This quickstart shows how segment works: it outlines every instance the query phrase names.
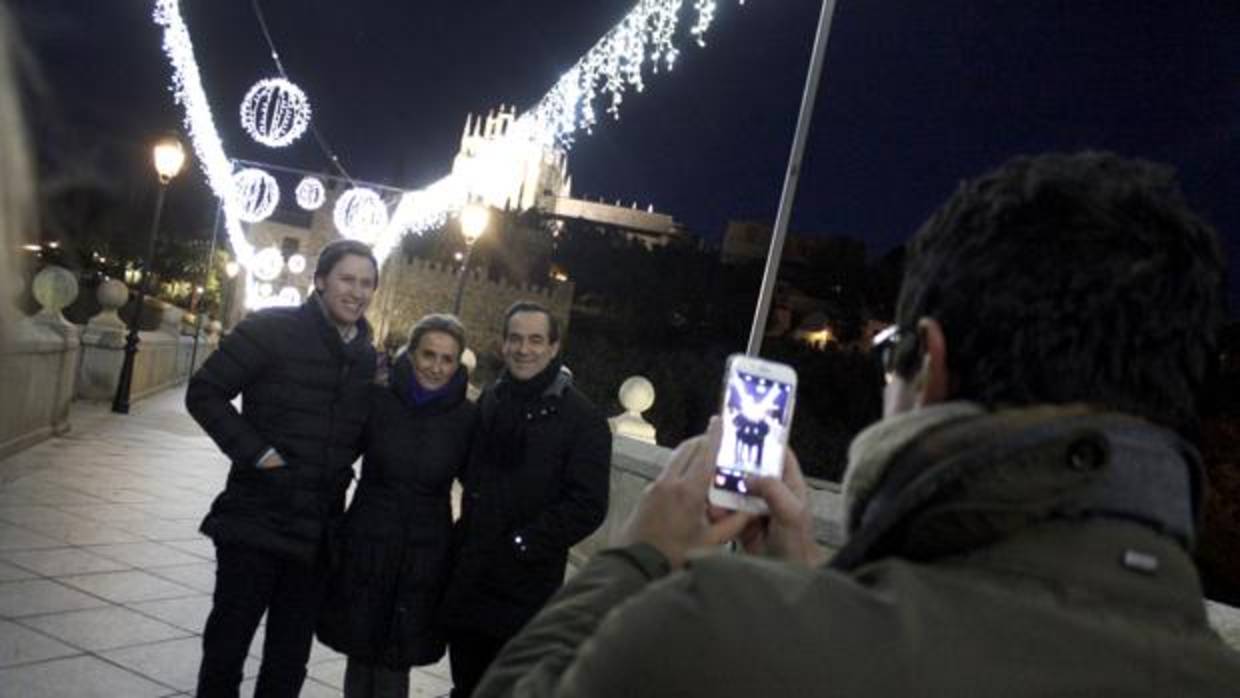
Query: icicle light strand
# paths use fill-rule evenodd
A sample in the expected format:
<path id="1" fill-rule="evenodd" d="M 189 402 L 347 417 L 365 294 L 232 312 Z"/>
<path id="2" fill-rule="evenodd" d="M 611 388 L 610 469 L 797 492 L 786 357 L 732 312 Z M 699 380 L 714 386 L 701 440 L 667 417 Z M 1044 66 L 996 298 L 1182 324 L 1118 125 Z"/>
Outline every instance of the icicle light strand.
<path id="1" fill-rule="evenodd" d="M 640 0 L 634 8 L 562 76 L 533 108 L 519 117 L 507 137 L 530 139 L 549 147 L 571 148 L 579 130 L 589 132 L 597 123 L 596 101 L 606 98 L 605 112 L 617 119 L 626 92 L 644 90 L 644 69 L 648 62 L 653 73 L 673 69 L 679 55 L 675 42 L 685 0 Z M 155 21 L 165 27 L 164 47 L 174 68 L 173 89 L 176 100 L 186 108 L 186 121 L 196 151 L 213 190 L 223 200 L 230 239 L 239 262 L 246 266 L 254 252 L 239 224 L 237 199 L 232 193 L 231 171 L 212 118 L 186 27 L 179 11 L 178 0 L 156 0 Z M 439 225 L 464 204 L 462 185 L 450 175 L 421 190 L 406 192 L 399 202 L 395 212 L 373 243 L 381 264 L 405 232 L 422 233 Z M 717 0 L 692 0 L 696 18 L 687 32 L 700 47 L 705 45 L 704 37 L 715 19 Z"/>

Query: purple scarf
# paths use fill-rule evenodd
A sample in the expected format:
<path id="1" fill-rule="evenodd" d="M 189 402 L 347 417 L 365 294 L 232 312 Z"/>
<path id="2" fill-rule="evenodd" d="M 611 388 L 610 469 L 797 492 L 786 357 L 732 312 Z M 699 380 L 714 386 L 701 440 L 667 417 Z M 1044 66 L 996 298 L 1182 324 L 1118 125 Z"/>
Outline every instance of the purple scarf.
<path id="1" fill-rule="evenodd" d="M 450 380 L 438 389 L 430 390 L 421 386 L 415 375 L 411 381 L 408 397 L 411 404 L 417 407 L 421 407 L 431 402 L 451 393 L 457 388 L 460 381 L 464 379 L 464 373 L 458 371 Z"/>

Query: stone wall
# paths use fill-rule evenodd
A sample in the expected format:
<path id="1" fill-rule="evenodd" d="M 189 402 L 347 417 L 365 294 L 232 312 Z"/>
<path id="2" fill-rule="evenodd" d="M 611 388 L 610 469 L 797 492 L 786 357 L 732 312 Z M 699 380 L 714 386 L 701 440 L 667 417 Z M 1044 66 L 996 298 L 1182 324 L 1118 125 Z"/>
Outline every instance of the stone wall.
<path id="1" fill-rule="evenodd" d="M 69 413 L 74 391 L 74 380 L 79 351 L 78 328 L 59 316 L 41 313 L 17 323 L 12 341 L 0 350 L 0 384 L 3 388 L 3 398 L 0 402 L 0 459 L 54 435 L 69 431 Z"/>
<path id="2" fill-rule="evenodd" d="M 434 312 L 450 312 L 460 277 L 453 266 L 437 264 L 418 259 L 409 260 L 398 254 L 390 257 L 384 265 L 379 291 L 371 305 L 368 317 L 379 338 L 394 334 L 405 340 L 414 322 L 426 314 Z M 574 288 L 572 282 L 558 283 L 548 286 L 522 286 L 488 280 L 481 270 L 471 270 L 467 278 L 460 316 L 467 329 L 469 346 L 480 357 L 499 350 L 504 312 L 516 300 L 534 300 L 547 306 L 560 321 L 563 333 L 567 333 Z"/>

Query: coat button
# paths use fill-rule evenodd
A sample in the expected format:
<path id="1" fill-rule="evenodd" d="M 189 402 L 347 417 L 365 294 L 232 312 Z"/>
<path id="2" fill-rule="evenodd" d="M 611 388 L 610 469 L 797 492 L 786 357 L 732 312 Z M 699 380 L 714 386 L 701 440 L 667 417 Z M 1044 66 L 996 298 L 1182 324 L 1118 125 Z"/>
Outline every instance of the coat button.
<path id="1" fill-rule="evenodd" d="M 1096 471 L 1105 465 L 1107 458 L 1107 452 L 1106 443 L 1097 438 L 1083 438 L 1076 441 L 1069 446 L 1067 454 L 1067 464 L 1070 469 L 1080 472 Z"/>

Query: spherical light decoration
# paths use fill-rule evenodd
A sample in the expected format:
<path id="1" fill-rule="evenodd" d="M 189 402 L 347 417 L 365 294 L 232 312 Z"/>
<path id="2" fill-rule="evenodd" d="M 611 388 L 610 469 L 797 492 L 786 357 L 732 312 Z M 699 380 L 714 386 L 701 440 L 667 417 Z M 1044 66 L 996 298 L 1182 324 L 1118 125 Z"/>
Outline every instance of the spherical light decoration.
<path id="1" fill-rule="evenodd" d="M 385 230 L 389 219 L 385 203 L 375 191 L 361 187 L 349 189 L 336 202 L 333 214 L 336 227 L 345 237 L 370 243 Z"/>
<path id="2" fill-rule="evenodd" d="M 260 283 L 257 287 L 258 295 L 260 299 L 266 299 L 271 297 L 274 292 L 273 286 L 269 283 Z"/>
<path id="3" fill-rule="evenodd" d="M 321 207 L 325 200 L 325 191 L 323 183 L 319 179 L 312 177 L 304 177 L 298 185 L 295 191 L 296 200 L 300 207 L 306 210 L 316 210 Z"/>
<path id="4" fill-rule="evenodd" d="M 300 254 L 292 254 L 287 261 L 287 265 L 290 272 L 294 274 L 300 274 L 305 271 L 307 264 L 305 257 Z"/>
<path id="5" fill-rule="evenodd" d="M 236 173 L 233 179 L 241 209 L 239 213 L 240 220 L 250 223 L 257 223 L 267 218 L 274 212 L 279 200 L 279 188 L 275 179 L 263 170 L 255 168 L 247 168 Z"/>
<path id="6" fill-rule="evenodd" d="M 301 304 L 302 300 L 300 292 L 295 288 L 290 286 L 286 286 L 279 291 L 277 298 L 282 304 L 290 306 Z"/>
<path id="7" fill-rule="evenodd" d="M 252 273 L 259 279 L 266 282 L 274 281 L 284 268 L 284 260 L 279 250 L 275 247 L 267 247 L 258 252 L 253 259 Z"/>
<path id="8" fill-rule="evenodd" d="M 241 105 L 241 122 L 243 127 L 252 138 L 263 145 L 275 148 L 289 145 L 304 133 L 310 122 L 311 108 L 305 93 L 298 86 L 283 78 L 270 78 L 259 81 L 246 94 Z"/>

